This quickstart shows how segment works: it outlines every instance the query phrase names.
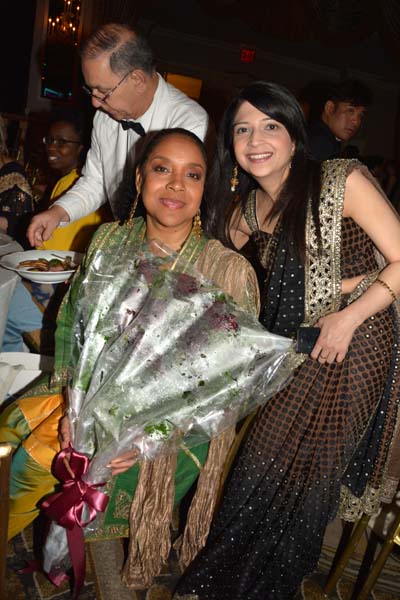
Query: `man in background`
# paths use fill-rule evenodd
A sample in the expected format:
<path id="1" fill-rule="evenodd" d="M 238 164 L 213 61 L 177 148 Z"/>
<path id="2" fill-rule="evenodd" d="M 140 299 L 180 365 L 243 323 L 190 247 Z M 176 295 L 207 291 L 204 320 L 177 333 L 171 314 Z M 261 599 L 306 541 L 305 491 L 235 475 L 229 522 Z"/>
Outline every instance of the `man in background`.
<path id="1" fill-rule="evenodd" d="M 318 160 L 324 160 L 341 157 L 342 142 L 347 142 L 355 136 L 359 129 L 367 109 L 371 103 L 371 93 L 365 85 L 358 81 L 349 79 L 328 87 L 322 103 L 322 109 L 318 119 L 311 121 L 309 128 L 309 138 L 312 156 Z"/>
<path id="2" fill-rule="evenodd" d="M 74 186 L 52 205 L 50 209 L 35 216 L 28 229 L 28 236 L 32 245 L 40 246 L 44 240 L 48 240 L 58 225 L 77 220 L 93 212 L 108 200 L 115 218 L 125 216 L 129 196 L 127 190 L 133 183 L 133 167 L 138 143 L 147 132 L 179 126 L 191 131 L 204 141 L 208 125 L 208 115 L 202 107 L 165 81 L 155 70 L 152 51 L 144 38 L 128 26 L 111 23 L 103 26 L 90 35 L 81 48 L 82 70 L 86 85 L 84 89 L 90 95 L 93 106 L 97 109 L 94 118 L 91 144 L 81 176 Z"/>

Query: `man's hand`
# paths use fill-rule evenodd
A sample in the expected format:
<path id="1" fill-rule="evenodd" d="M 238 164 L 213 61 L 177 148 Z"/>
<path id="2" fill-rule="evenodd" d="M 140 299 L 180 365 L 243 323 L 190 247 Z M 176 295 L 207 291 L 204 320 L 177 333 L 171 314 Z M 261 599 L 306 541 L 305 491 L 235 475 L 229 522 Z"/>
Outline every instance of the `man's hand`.
<path id="1" fill-rule="evenodd" d="M 61 206 L 55 205 L 48 210 L 38 214 L 39 215 L 34 216 L 27 230 L 27 236 L 31 245 L 34 246 L 41 246 L 43 242 L 50 239 L 54 231 L 62 221 L 68 222 L 69 218 L 68 214 Z"/>

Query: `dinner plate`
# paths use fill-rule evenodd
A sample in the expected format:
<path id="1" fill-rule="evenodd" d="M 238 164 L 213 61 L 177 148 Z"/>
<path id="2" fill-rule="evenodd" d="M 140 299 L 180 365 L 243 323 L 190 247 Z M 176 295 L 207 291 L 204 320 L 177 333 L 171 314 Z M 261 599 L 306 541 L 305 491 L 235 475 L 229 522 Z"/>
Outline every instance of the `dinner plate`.
<path id="1" fill-rule="evenodd" d="M 4 256 L 0 258 L 0 266 L 15 271 L 24 278 L 37 283 L 55 284 L 63 282 L 69 279 L 76 270 L 60 271 L 50 271 L 46 272 L 36 271 L 30 271 L 25 268 L 18 268 L 18 264 L 26 260 L 36 260 L 42 258 L 49 260 L 57 258 L 63 259 L 67 257 L 72 257 L 72 261 L 76 264 L 79 264 L 83 256 L 81 253 L 71 251 L 45 250 L 29 250 L 22 252 L 15 252 Z"/>

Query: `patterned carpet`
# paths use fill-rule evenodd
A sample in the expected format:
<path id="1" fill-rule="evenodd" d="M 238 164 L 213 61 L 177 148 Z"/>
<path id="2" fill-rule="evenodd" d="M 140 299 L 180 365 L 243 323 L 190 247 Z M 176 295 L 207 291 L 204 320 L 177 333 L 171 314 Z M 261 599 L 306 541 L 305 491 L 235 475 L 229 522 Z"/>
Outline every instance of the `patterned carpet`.
<path id="1" fill-rule="evenodd" d="M 179 568 L 175 556 L 172 555 L 168 564 L 149 590 L 137 592 L 128 589 L 121 583 L 119 575 L 124 559 L 124 548 L 121 540 L 87 543 L 87 571 L 85 583 L 79 600 L 171 600 L 172 592 L 179 577 Z M 40 554 L 40 542 L 37 538 L 37 531 L 43 530 L 38 523 L 34 530 L 31 526 L 20 535 L 15 537 L 9 544 L 5 600 L 68 600 L 71 596 L 70 584 L 65 583 L 59 588 L 54 587 L 42 573 L 19 573 L 26 565 L 26 561 L 32 560 Z M 328 528 L 319 565 L 319 571 L 303 583 L 302 596 L 304 600 L 326 600 L 321 587 L 332 562 L 337 543 L 341 533 L 341 521 L 336 521 Z M 370 600 L 400 600 L 400 559 L 390 557 L 387 562 Z M 353 585 L 360 566 L 360 557 L 365 549 L 365 540 L 351 561 L 337 587 L 336 593 L 331 596 L 331 600 L 357 600 L 352 597 Z"/>
<path id="2" fill-rule="evenodd" d="M 28 527 L 21 534 L 16 536 L 9 543 L 8 548 L 5 596 L 4 600 L 69 600 L 71 597 L 71 588 L 68 582 L 63 583 L 59 588 L 55 587 L 46 577 L 43 573 L 37 572 L 20 573 L 19 571 L 26 568 L 28 561 L 32 561 L 40 555 L 40 541 L 36 541 L 37 537 L 36 533 L 37 529 L 32 527 Z M 95 600 L 97 597 L 92 572 L 92 564 L 90 558 L 87 561 L 87 570 L 84 587 L 80 596 L 80 600 Z"/>
<path id="3" fill-rule="evenodd" d="M 108 600 L 111 598 L 118 598 L 118 600 L 171 600 L 173 590 L 180 576 L 180 570 L 175 555 L 171 554 L 170 560 L 152 586 L 147 591 L 136 591 L 127 589 L 118 575 L 123 564 L 124 558 L 124 551 L 123 546 L 120 540 L 110 540 L 108 541 L 94 542 L 89 544 L 89 552 L 92 558 L 94 565 L 102 565 L 102 570 L 96 568 L 96 575 L 98 595 L 96 600 Z"/>

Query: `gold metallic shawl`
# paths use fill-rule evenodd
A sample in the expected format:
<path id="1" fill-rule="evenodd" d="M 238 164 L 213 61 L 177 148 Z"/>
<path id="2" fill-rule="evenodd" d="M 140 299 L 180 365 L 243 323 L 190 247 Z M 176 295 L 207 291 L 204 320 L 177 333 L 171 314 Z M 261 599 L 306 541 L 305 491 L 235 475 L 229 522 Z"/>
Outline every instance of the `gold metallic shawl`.
<path id="1" fill-rule="evenodd" d="M 30 196 L 32 195 L 32 191 L 28 181 L 21 173 L 17 172 L 13 172 L 0 177 L 0 194 L 12 189 L 15 186 L 25 193 Z"/>
<path id="2" fill-rule="evenodd" d="M 136 589 L 148 588 L 154 576 L 158 574 L 168 557 L 171 545 L 170 534 L 170 525 L 172 518 L 174 491 L 173 483 L 176 466 L 176 458 L 169 456 L 162 456 L 152 461 L 145 461 L 141 464 L 138 483 L 130 512 L 130 537 L 128 557 L 124 567 L 122 577 L 127 586 Z M 184 533 L 177 546 L 180 553 L 180 563 L 182 567 L 188 566 L 206 542 L 217 499 L 227 455 L 235 437 L 235 428 L 231 427 L 210 442 L 206 463 L 200 473 L 195 494 L 192 500 Z M 224 247 L 219 241 L 211 240 L 206 242 L 194 263 L 199 272 L 218 285 L 248 311 L 257 315 L 259 308 L 259 296 L 256 275 L 249 263 L 242 256 Z"/>

